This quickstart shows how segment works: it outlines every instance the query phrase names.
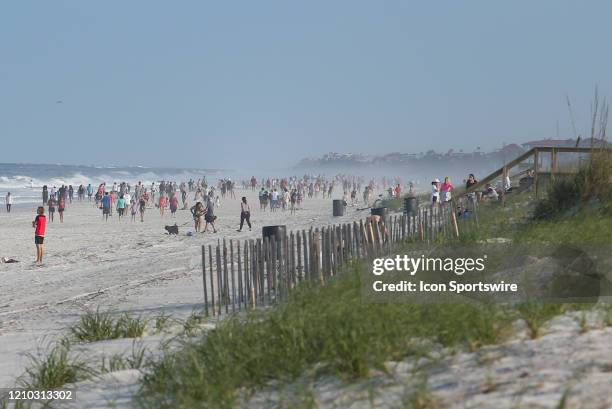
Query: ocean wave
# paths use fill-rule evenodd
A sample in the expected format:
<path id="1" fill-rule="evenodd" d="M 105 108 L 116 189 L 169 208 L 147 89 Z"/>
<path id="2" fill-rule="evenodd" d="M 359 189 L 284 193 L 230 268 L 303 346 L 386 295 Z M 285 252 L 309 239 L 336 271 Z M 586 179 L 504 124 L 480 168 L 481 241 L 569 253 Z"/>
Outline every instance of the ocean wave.
<path id="1" fill-rule="evenodd" d="M 179 181 L 195 180 L 204 176 L 213 179 L 221 175 L 220 171 L 201 169 L 183 169 L 136 167 L 120 167 L 108 166 L 102 167 L 67 165 L 38 165 L 16 164 L 0 164 L 0 190 L 4 191 L 8 189 L 40 189 L 44 184 L 49 187 L 65 185 L 71 185 L 75 188 L 81 184 L 86 185 L 90 183 L 96 185 L 105 182 L 109 184 L 125 182 L 132 184 L 140 182 L 147 184 L 164 180 Z"/>

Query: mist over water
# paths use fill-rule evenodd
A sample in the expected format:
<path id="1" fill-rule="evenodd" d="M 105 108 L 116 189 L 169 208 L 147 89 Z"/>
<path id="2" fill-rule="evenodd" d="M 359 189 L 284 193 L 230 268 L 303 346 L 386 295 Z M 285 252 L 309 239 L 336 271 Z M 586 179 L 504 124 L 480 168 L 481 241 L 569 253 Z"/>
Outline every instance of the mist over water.
<path id="1" fill-rule="evenodd" d="M 76 191 L 80 184 L 86 185 L 90 183 L 96 187 L 103 182 L 111 184 L 115 182 L 119 183 L 123 181 L 134 184 L 139 181 L 148 184 L 162 180 L 187 181 L 191 178 L 195 180 L 206 176 L 208 180 L 213 180 L 218 177 L 224 177 L 225 173 L 232 172 L 211 169 L 181 168 L 130 167 L 120 166 L 113 166 L 101 167 L 76 165 L 22 164 L 0 164 L 0 194 L 3 199 L 7 192 L 11 192 L 16 206 L 41 202 L 42 185 L 46 185 L 50 188 L 54 186 L 58 187 L 62 185 L 72 185 Z"/>

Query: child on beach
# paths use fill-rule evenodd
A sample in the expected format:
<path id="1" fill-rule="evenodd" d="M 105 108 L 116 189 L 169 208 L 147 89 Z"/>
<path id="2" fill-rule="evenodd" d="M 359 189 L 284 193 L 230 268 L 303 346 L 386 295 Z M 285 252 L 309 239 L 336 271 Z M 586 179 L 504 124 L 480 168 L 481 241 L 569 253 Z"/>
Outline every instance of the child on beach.
<path id="1" fill-rule="evenodd" d="M 138 211 L 139 206 L 137 202 L 134 200 L 132 200 L 131 203 L 130 212 L 131 210 L 131 221 L 134 222 L 135 222 Z"/>
<path id="2" fill-rule="evenodd" d="M 47 220 L 44 214 L 44 207 L 40 205 L 37 209 L 37 215 L 32 223 L 32 225 L 35 230 L 35 242 L 37 253 L 37 257 L 35 263 L 38 265 L 42 265 L 43 258 L 44 252 L 44 240 L 46 229 L 46 222 Z"/>

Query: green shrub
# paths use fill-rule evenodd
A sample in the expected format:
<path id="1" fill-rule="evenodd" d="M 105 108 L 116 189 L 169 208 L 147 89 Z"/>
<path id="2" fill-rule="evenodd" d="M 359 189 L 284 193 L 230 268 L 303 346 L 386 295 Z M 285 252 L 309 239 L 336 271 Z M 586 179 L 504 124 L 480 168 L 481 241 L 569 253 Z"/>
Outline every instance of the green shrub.
<path id="1" fill-rule="evenodd" d="M 546 197 L 538 202 L 534 211 L 534 218 L 539 219 L 547 219 L 571 209 L 582 207 L 595 200 L 604 212 L 610 212 L 612 208 L 612 157 L 606 150 L 592 153 L 590 160 L 578 169 L 578 173 L 567 179 L 560 179 L 553 182 L 549 189 Z"/>
<path id="2" fill-rule="evenodd" d="M 122 338 L 134 338 L 142 336 L 146 328 L 147 320 L 142 317 L 131 317 L 126 314 L 121 315 L 116 321 L 109 312 L 101 312 L 97 309 L 95 312 L 89 311 L 85 314 L 81 316 L 79 322 L 71 327 L 71 332 L 75 339 L 86 342 L 93 342 L 103 340 Z"/>
<path id="3" fill-rule="evenodd" d="M 89 378 L 93 375 L 93 371 L 81 360 L 75 357 L 71 357 L 68 349 L 60 345 L 57 345 L 50 349 L 46 354 L 30 355 L 30 365 L 27 367 L 25 375 L 21 382 L 24 387 L 34 389 L 50 389 L 57 388 L 68 383 L 72 383 Z"/>

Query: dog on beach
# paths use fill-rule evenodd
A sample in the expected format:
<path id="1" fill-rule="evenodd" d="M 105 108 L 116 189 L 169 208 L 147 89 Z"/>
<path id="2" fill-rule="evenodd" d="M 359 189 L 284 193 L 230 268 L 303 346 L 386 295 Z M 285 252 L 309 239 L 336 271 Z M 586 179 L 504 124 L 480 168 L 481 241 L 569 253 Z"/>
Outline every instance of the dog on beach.
<path id="1" fill-rule="evenodd" d="M 166 226 L 165 225 L 165 230 L 167 231 L 169 235 L 178 235 L 179 231 L 177 224 L 175 223 L 174 225 Z"/>

